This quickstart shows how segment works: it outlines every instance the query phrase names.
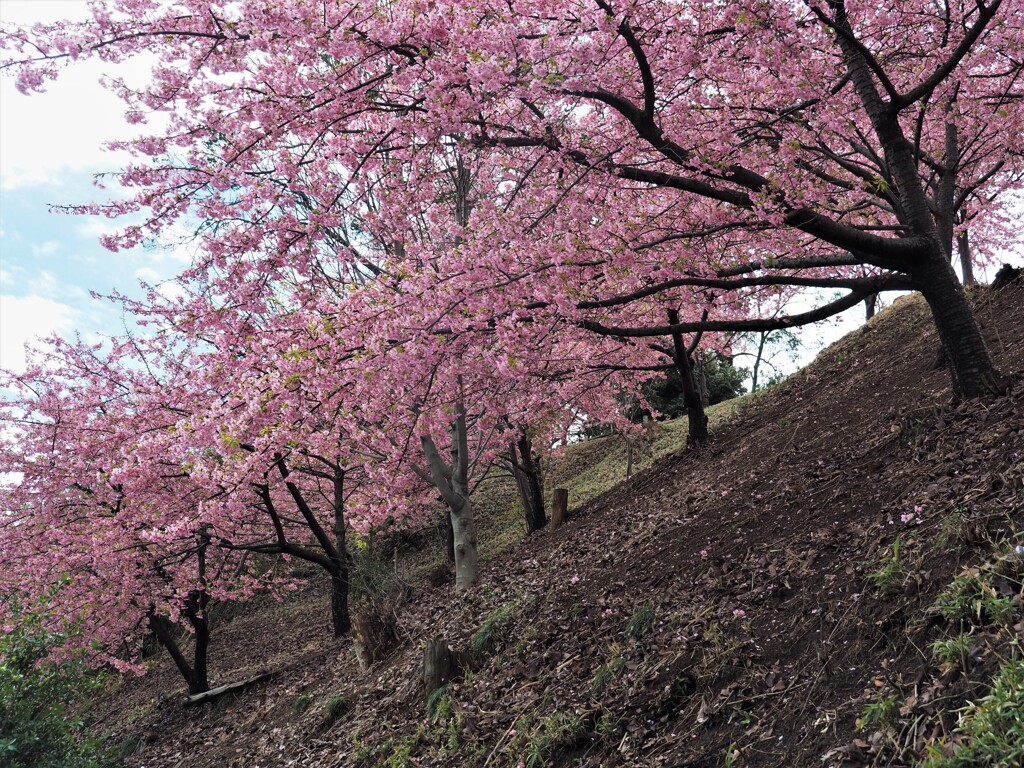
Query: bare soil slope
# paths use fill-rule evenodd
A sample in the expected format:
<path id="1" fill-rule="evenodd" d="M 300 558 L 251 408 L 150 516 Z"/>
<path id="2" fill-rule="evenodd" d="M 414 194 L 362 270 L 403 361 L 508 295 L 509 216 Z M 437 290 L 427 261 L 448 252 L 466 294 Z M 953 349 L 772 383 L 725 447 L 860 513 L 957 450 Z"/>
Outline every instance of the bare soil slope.
<path id="1" fill-rule="evenodd" d="M 121 681 L 95 708 L 103 728 L 138 748 L 126 763 L 135 766 L 708 766 L 910 765 L 928 745 L 954 741 L 955 709 L 983 694 L 999 660 L 1023 632 L 1021 596 L 1011 582 L 1013 614 L 953 622 L 930 606 L 964 566 L 978 566 L 1024 542 L 1024 285 L 976 292 L 977 311 L 997 365 L 1016 382 L 1006 397 L 951 405 L 947 372 L 934 366 L 939 345 L 923 301 L 908 297 L 822 354 L 814 364 L 740 410 L 704 450 L 673 455 L 577 511 L 567 527 L 528 538 L 485 566 L 479 589 L 469 597 L 415 583 L 397 612 L 401 645 L 388 659 L 360 672 L 346 640 L 332 642 L 323 598 L 313 590 L 292 604 L 256 603 L 214 629 L 213 676 L 222 684 L 266 669 L 283 669 L 272 681 L 219 704 L 184 710 L 182 688 L 169 664 L 157 661 L 148 677 Z M 438 635 L 458 649 L 475 642 L 482 651 L 475 670 L 435 701 L 428 716 L 420 681 L 424 642 Z M 934 656 L 933 641 L 965 635 L 971 651 L 955 664 Z"/>

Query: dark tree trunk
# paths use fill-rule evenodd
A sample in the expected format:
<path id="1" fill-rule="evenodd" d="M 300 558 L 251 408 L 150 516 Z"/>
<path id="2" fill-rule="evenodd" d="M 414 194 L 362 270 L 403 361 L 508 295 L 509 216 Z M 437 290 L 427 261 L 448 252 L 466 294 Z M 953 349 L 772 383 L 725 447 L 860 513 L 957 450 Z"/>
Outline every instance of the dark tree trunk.
<path id="1" fill-rule="evenodd" d="M 553 491 L 552 510 L 552 528 L 555 529 L 564 524 L 568 519 L 568 500 L 569 494 L 568 489 L 558 488 Z"/>
<path id="2" fill-rule="evenodd" d="M 207 593 L 202 593 L 200 599 L 203 604 L 200 614 L 200 618 L 192 621 L 195 628 L 194 639 L 193 665 L 194 675 L 194 683 L 190 682 L 190 694 L 199 693 L 209 690 L 208 671 L 208 651 L 210 636 L 208 621 L 206 617 L 205 605 L 208 601 Z M 195 685 L 195 690 L 191 690 L 191 685 Z"/>
<path id="3" fill-rule="evenodd" d="M 703 410 L 709 406 L 709 400 L 710 396 L 705 367 L 704 355 L 703 352 L 698 355 L 693 355 L 696 359 L 692 367 L 694 384 Z"/>
<path id="4" fill-rule="evenodd" d="M 328 553 L 332 564 L 331 575 L 331 615 L 333 632 L 336 638 L 349 634 L 352 625 L 349 607 L 349 596 L 351 556 L 348 552 L 345 539 L 344 496 L 344 470 L 337 466 L 334 471 L 333 493 L 335 553 Z"/>
<path id="5" fill-rule="evenodd" d="M 331 574 L 331 616 L 333 632 L 335 638 L 341 637 L 349 633 L 352 626 L 349 608 L 349 575 L 347 565 L 339 562 L 339 572 Z"/>
<path id="6" fill-rule="evenodd" d="M 194 636 L 195 646 L 193 661 L 191 665 L 180 647 L 175 636 L 175 627 L 167 618 L 151 612 L 149 616 L 149 626 L 171 657 L 175 665 L 187 683 L 189 695 L 195 695 L 209 690 L 207 659 L 209 636 L 209 630 L 205 620 L 194 626 L 195 632 Z"/>
<path id="7" fill-rule="evenodd" d="M 393 615 L 379 613 L 371 606 L 366 612 L 362 612 L 357 615 L 353 624 L 353 651 L 361 667 L 365 670 L 385 657 L 395 646 L 398 640 Z"/>
<path id="8" fill-rule="evenodd" d="M 708 435 L 707 426 L 708 422 L 697 386 L 694 379 L 693 371 L 682 335 L 676 332 L 673 337 L 674 362 L 679 372 L 683 391 L 683 398 L 688 420 L 688 427 L 687 446 L 698 446 L 706 442 Z M 668 313 L 668 322 L 673 325 L 679 322 L 678 310 L 670 309 Z"/>
<path id="9" fill-rule="evenodd" d="M 994 366 L 965 293 L 950 263 L 943 254 L 931 258 L 924 268 L 912 275 L 931 310 L 945 354 L 946 363 L 950 371 L 954 399 L 982 397 L 1003 392 L 1007 384 Z"/>
<path id="10" fill-rule="evenodd" d="M 973 265 L 970 252 L 969 238 L 967 230 L 957 235 L 957 244 L 964 286 L 976 285 L 976 280 L 973 270 Z"/>
<path id="11" fill-rule="evenodd" d="M 457 673 L 455 656 L 446 642 L 440 638 L 434 638 L 428 641 L 424 652 L 423 673 L 423 681 L 425 696 L 428 701 L 433 692 L 445 685 L 455 678 Z"/>
<path id="12" fill-rule="evenodd" d="M 751 392 L 757 392 L 759 385 L 759 372 L 763 357 L 765 348 L 769 334 L 769 332 L 762 331 L 759 335 L 759 341 L 754 363 L 752 368 L 751 379 Z"/>
<path id="13" fill-rule="evenodd" d="M 542 480 L 539 463 L 533 452 L 532 440 L 523 432 L 516 442 L 510 445 L 509 454 L 512 472 L 515 479 L 524 511 L 528 533 L 532 533 L 541 529 L 547 524 L 546 514 L 543 496 Z"/>
<path id="14" fill-rule="evenodd" d="M 865 309 L 865 321 L 870 320 L 876 313 L 879 294 L 873 293 L 864 299 Z"/>

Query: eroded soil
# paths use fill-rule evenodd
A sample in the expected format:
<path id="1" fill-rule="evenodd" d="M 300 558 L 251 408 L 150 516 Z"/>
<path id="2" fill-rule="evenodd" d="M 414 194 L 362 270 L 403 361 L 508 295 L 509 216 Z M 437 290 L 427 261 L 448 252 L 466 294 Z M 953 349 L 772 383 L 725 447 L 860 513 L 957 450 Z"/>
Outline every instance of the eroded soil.
<path id="1" fill-rule="evenodd" d="M 668 458 L 575 513 L 566 527 L 530 537 L 484 567 L 479 589 L 469 597 L 414 582 L 396 612 L 401 646 L 365 673 L 356 664 L 348 640 L 332 640 L 321 586 L 314 582 L 296 603 L 258 602 L 223 615 L 213 637 L 212 677 L 217 685 L 275 668 L 277 677 L 226 702 L 185 709 L 181 681 L 161 659 L 145 678 L 121 680 L 95 708 L 103 728 L 137 749 L 128 766 L 531 766 L 754 766 L 903 765 L 956 726 L 951 711 L 982 694 L 999 656 L 1024 629 L 1019 612 L 1010 622 L 968 628 L 977 646 L 958 669 L 938 663 L 930 649 L 934 640 L 964 631 L 928 611 L 940 590 L 965 567 L 985 563 L 1016 543 L 1024 525 L 1024 340 L 1021 328 L 1024 288 L 1018 283 L 997 292 L 979 289 L 975 302 L 987 341 L 1001 371 L 1016 377 L 1009 394 L 986 402 L 951 404 L 947 372 L 935 366 L 939 343 L 922 301 L 907 298 L 822 354 L 814 364 L 743 408 L 706 448 Z M 479 667 L 454 687 L 446 709 L 428 719 L 420 683 L 424 642 L 436 635 L 463 649 L 490 617 L 495 627 Z M 901 711 L 897 724 L 856 727 L 867 706 L 895 696 Z M 331 723 L 325 708 L 339 695 L 346 710 Z"/>

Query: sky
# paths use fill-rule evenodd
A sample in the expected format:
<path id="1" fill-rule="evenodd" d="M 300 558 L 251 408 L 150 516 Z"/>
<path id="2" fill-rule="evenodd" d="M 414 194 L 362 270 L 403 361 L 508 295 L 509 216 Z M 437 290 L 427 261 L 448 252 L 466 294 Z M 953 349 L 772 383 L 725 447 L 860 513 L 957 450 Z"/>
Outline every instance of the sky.
<path id="1" fill-rule="evenodd" d="M 93 185 L 93 175 L 116 170 L 125 158 L 102 149 L 103 141 L 130 137 L 135 129 L 125 124 L 122 103 L 98 83 L 102 74 L 144 78 L 145 67 L 113 70 L 110 64 L 92 61 L 76 63 L 43 93 L 26 97 L 17 92 L 10 77 L 0 76 L 0 368 L 19 370 L 25 365 L 24 343 L 56 332 L 68 338 L 78 334 L 88 340 L 100 333 L 117 333 L 124 329 L 124 319 L 114 303 L 91 296 L 116 290 L 131 295 L 140 295 L 139 280 L 158 285 L 188 265 L 187 250 L 150 248 L 112 254 L 98 243 L 98 236 L 114 227 L 111 221 L 51 212 L 50 206 L 102 200 L 116 190 L 97 190 Z M 20 24 L 86 16 L 85 0 L 0 0 L 0 21 Z M 863 310 L 851 310 L 843 322 L 823 327 L 815 326 L 802 333 L 806 346 L 798 362 L 807 362 L 822 345 L 863 322 Z M 1019 266 L 1024 260 L 1020 253 L 1007 259 Z"/>
<path id="2" fill-rule="evenodd" d="M 133 129 L 123 119 L 122 103 L 97 82 L 103 74 L 114 74 L 111 65 L 92 61 L 78 63 L 47 88 L 47 92 L 26 97 L 17 92 L 10 77 L 0 76 L 0 368 L 20 370 L 24 364 L 24 343 L 56 332 L 69 338 L 78 332 L 87 340 L 99 333 L 116 333 L 125 327 L 120 310 L 111 302 L 91 297 L 91 292 L 109 294 L 113 289 L 139 296 L 139 280 L 155 284 L 174 276 L 188 261 L 184 252 L 164 249 L 141 249 L 115 254 L 100 246 L 97 237 L 114 227 L 110 220 L 50 212 L 50 206 L 104 199 L 114 190 L 97 190 L 93 185 L 94 174 L 116 170 L 126 158 L 102 149 L 103 141 L 131 137 Z M 87 8 L 82 0 L 0 0 L 0 22 L 21 23 L 83 17 Z"/>

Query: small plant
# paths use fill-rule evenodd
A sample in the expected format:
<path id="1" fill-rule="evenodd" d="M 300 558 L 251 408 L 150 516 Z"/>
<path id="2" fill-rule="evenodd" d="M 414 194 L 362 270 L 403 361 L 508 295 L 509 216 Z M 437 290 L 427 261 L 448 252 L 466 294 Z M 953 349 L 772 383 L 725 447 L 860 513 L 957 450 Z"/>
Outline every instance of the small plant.
<path id="1" fill-rule="evenodd" d="M 361 768 L 375 764 L 376 754 L 377 750 L 372 745 L 363 743 L 355 739 L 353 745 L 354 748 L 352 756 L 355 762 L 355 765 Z M 387 745 L 390 746 L 390 739 Z"/>
<path id="2" fill-rule="evenodd" d="M 606 739 L 619 732 L 621 720 L 615 714 L 608 710 L 604 710 L 599 718 L 595 727 L 595 733 L 602 739 Z"/>
<path id="3" fill-rule="evenodd" d="M 857 721 L 857 730 L 862 731 L 872 728 L 886 728 L 896 723 L 898 719 L 900 706 L 900 698 L 895 696 L 881 698 L 866 705 L 862 715 Z"/>
<path id="4" fill-rule="evenodd" d="M 517 603 L 510 603 L 500 607 L 489 615 L 471 639 L 470 644 L 471 650 L 480 657 L 491 652 L 497 647 L 500 630 L 509 622 L 514 615 L 518 607 Z"/>
<path id="5" fill-rule="evenodd" d="M 938 547 L 947 548 L 952 545 L 972 544 L 983 540 L 986 535 L 986 520 L 984 516 L 978 514 L 972 508 L 963 506 L 955 508 L 942 522 L 940 534 L 936 543 Z"/>
<path id="6" fill-rule="evenodd" d="M 522 655 L 539 636 L 539 630 L 535 625 L 531 625 L 524 630 L 521 635 L 514 648 L 514 655 Z"/>
<path id="7" fill-rule="evenodd" d="M 655 616 L 655 609 L 653 601 L 649 600 L 638 605 L 633 614 L 627 622 L 625 628 L 625 633 L 628 638 L 639 639 L 650 631 L 654 624 Z"/>
<path id="8" fill-rule="evenodd" d="M 921 437 L 933 431 L 940 415 L 940 409 L 936 407 L 925 407 L 912 412 L 905 417 L 900 425 L 899 440 L 906 445 L 912 445 Z"/>
<path id="9" fill-rule="evenodd" d="M 867 574 L 868 581 L 883 593 L 888 593 L 902 586 L 907 578 L 906 565 L 900 557 L 907 543 L 898 535 L 893 542 L 890 555 L 884 556 L 879 567 Z"/>
<path id="10" fill-rule="evenodd" d="M 332 723 L 336 722 L 342 716 L 349 711 L 349 704 L 343 696 L 337 695 L 328 700 L 326 707 L 328 721 Z"/>
<path id="11" fill-rule="evenodd" d="M 455 703 L 450 683 L 438 688 L 431 692 L 427 700 L 427 717 L 433 722 L 447 721 L 453 716 Z"/>
<path id="12" fill-rule="evenodd" d="M 532 731 L 525 745 L 523 760 L 524 768 L 547 768 L 554 765 L 553 758 L 558 750 L 570 748 L 582 738 L 586 729 L 582 718 L 576 714 L 555 712 L 541 720 Z"/>
<path id="13" fill-rule="evenodd" d="M 595 694 L 600 694 L 612 680 L 620 676 L 625 668 L 625 660 L 620 657 L 616 657 L 610 662 L 599 667 L 595 674 L 592 686 L 592 692 Z"/>
<path id="14" fill-rule="evenodd" d="M 306 712 L 309 709 L 313 702 L 313 697 L 307 693 L 299 696 L 294 700 L 292 708 L 295 715 L 300 716 Z"/>
<path id="15" fill-rule="evenodd" d="M 611 671 L 607 665 L 602 665 L 597 671 L 594 676 L 591 688 L 593 693 L 596 695 L 601 693 L 612 679 Z"/>
<path id="16" fill-rule="evenodd" d="M 974 638 L 969 634 L 962 634 L 952 638 L 935 641 L 932 646 L 932 653 L 935 659 L 941 664 L 948 667 L 959 664 L 962 668 L 966 664 Z"/>
<path id="17" fill-rule="evenodd" d="M 969 622 L 982 626 L 990 624 L 1006 624 L 1015 615 L 1017 603 L 1011 596 L 999 593 L 992 583 L 992 573 L 972 569 L 967 572 L 956 576 L 937 598 L 935 605 L 941 615 L 951 621 L 960 621 Z"/>
<path id="18" fill-rule="evenodd" d="M 956 733 L 958 742 L 952 754 L 944 755 L 936 747 L 929 747 L 929 757 L 921 764 L 921 768 L 1013 768 L 1024 764 L 1024 662 L 1020 658 L 1007 661 L 994 680 L 990 692 L 983 698 L 967 707 L 961 714 Z"/>
<path id="19" fill-rule="evenodd" d="M 414 742 L 403 742 L 403 743 L 388 749 L 386 753 L 388 756 L 381 768 L 408 768 L 412 765 L 411 760 L 411 753 L 414 746 Z"/>

